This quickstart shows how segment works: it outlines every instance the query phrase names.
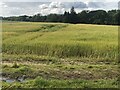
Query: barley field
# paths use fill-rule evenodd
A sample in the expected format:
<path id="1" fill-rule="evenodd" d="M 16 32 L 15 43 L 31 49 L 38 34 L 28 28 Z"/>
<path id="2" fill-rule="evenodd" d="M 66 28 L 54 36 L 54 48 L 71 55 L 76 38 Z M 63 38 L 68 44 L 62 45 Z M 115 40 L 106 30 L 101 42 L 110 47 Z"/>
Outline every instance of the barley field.
<path id="1" fill-rule="evenodd" d="M 118 88 L 118 79 L 119 75 L 118 68 L 118 26 L 114 26 L 83 24 L 71 24 L 57 23 L 23 22 L 13 22 L 3 21 L 2 42 L 2 48 L 3 72 L 2 74 L 4 78 L 15 80 L 10 82 L 3 81 L 3 89 L 18 88 L 57 88 L 55 87 L 62 88 Z M 25 74 L 25 78 L 24 82 L 18 82 L 17 77 L 21 77 Z"/>

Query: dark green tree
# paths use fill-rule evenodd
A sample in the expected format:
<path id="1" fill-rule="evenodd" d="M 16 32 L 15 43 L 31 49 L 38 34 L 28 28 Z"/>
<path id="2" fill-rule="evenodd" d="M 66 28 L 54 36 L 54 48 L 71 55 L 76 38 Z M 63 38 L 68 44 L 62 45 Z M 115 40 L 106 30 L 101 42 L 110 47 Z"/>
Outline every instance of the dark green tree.
<path id="1" fill-rule="evenodd" d="M 78 23 L 88 23 L 89 17 L 88 15 L 89 11 L 87 10 L 85 10 L 80 13 L 78 13 Z"/>
<path id="2" fill-rule="evenodd" d="M 69 20 L 70 18 L 69 22 L 75 24 L 78 22 L 78 18 L 76 13 L 74 9 L 74 7 L 72 7 L 70 11 L 70 13 Z"/>
<path id="3" fill-rule="evenodd" d="M 65 10 L 63 17 L 63 22 L 65 23 L 69 23 L 70 21 L 70 16 L 69 12 L 66 12 Z"/>
<path id="4" fill-rule="evenodd" d="M 49 14 L 46 19 L 47 22 L 58 22 L 59 16 L 56 14 Z"/>

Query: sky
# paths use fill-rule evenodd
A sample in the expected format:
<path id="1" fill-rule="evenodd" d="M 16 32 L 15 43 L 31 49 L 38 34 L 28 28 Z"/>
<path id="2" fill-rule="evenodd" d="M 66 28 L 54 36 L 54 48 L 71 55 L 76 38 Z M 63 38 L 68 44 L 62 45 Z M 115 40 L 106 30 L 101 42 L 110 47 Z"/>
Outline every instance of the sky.
<path id="1" fill-rule="evenodd" d="M 4 17 L 11 16 L 28 15 L 33 15 L 39 13 L 42 15 L 47 15 L 51 13 L 62 14 L 66 11 L 69 11 L 72 6 L 74 6 L 77 13 L 82 11 L 83 10 L 97 10 L 101 9 L 105 10 L 118 9 L 118 4 L 119 0 L 4 0 L 0 1 L 0 16 L 6 16 Z"/>

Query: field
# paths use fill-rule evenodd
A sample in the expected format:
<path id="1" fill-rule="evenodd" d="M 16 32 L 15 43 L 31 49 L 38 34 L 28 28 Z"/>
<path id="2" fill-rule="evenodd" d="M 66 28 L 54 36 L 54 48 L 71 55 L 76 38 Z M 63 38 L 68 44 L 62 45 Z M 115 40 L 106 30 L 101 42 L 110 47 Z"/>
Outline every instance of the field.
<path id="1" fill-rule="evenodd" d="M 11 82 L 3 81 L 2 86 L 3 84 L 3 89 L 18 88 L 57 88 L 55 87 L 62 88 L 118 88 L 118 78 L 119 74 L 118 69 L 118 27 L 116 26 L 94 25 L 79 24 L 47 23 L 24 22 L 8 22 L 4 21 L 3 24 L 2 46 L 3 74 L 2 72 L 3 77 L 11 80 Z M 18 82 L 17 79 L 24 76 L 25 76 L 24 82 Z"/>

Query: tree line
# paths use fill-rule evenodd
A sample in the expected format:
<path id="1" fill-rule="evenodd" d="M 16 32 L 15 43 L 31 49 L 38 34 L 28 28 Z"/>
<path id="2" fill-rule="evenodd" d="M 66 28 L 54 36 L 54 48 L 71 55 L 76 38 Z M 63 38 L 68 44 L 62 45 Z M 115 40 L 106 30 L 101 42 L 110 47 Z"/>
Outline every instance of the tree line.
<path id="1" fill-rule="evenodd" d="M 88 24 L 98 24 L 113 25 L 120 25 L 120 10 L 111 10 L 107 11 L 103 10 L 94 10 L 96 11 L 83 10 L 82 12 L 78 13 L 77 14 L 74 8 L 75 7 L 72 7 L 70 11 L 70 12 L 65 11 L 64 14 L 48 14 L 50 15 L 42 16 L 41 14 L 37 14 L 32 16 L 28 16 L 26 15 L 15 17 L 16 16 L 12 17 L 5 17 L 1 18 L 4 20 L 15 21 L 22 21 L 37 22 L 55 22 L 70 23 L 75 24 L 79 23 Z"/>

